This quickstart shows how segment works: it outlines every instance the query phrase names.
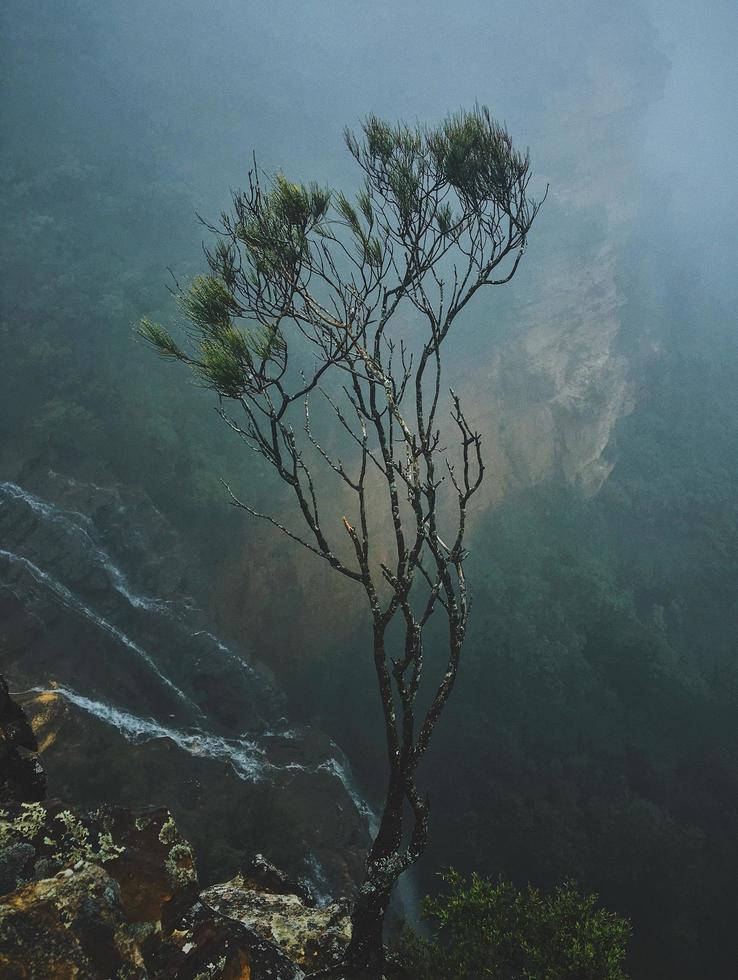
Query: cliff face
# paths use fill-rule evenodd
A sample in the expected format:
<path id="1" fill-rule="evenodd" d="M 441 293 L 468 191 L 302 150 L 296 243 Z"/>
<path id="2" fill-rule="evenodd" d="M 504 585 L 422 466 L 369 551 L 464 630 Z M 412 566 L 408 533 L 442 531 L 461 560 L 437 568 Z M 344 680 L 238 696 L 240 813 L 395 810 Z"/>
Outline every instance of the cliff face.
<path id="1" fill-rule="evenodd" d="M 558 477 L 590 494 L 596 493 L 613 468 L 606 451 L 617 422 L 634 407 L 628 362 L 618 349 L 624 298 L 616 283 L 616 250 L 612 244 L 603 244 L 575 266 L 556 254 L 545 258 L 533 296 L 525 301 L 522 287 L 510 315 L 515 326 L 502 341 L 467 365 L 465 386 L 475 425 L 484 435 L 489 464 L 488 477 L 476 506 L 489 506 L 513 490 Z"/>
<path id="2" fill-rule="evenodd" d="M 633 368 L 624 355 L 623 329 L 638 277 L 622 274 L 623 260 L 634 254 L 642 265 L 651 258 L 651 216 L 664 194 L 644 173 L 642 131 L 650 107 L 661 97 L 670 66 L 646 10 L 627 4 L 610 7 L 605 17 L 588 4 L 574 4 L 560 11 L 561 29 L 544 44 L 556 69 L 548 86 L 535 82 L 535 101 L 524 137 L 530 146 L 538 196 L 549 183 L 549 195 L 532 229 L 528 252 L 512 283 L 490 290 L 489 312 L 471 311 L 466 331 L 473 340 L 474 358 L 463 358 L 462 371 L 453 379 L 474 408 L 477 426 L 483 434 L 489 463 L 485 487 L 476 505 L 492 504 L 517 488 L 555 477 L 595 494 L 613 468 L 607 452 L 617 421 L 633 408 Z M 535 3 L 541 15 L 530 23 L 547 23 L 545 4 Z M 537 33 L 535 47 L 541 53 L 541 39 Z"/>
<path id="3" fill-rule="evenodd" d="M 233 874 L 254 849 L 267 851 L 295 876 L 310 879 L 317 893 L 347 895 L 360 877 L 371 814 L 354 785 L 346 758 L 331 739 L 314 728 L 287 723 L 284 696 L 248 652 L 222 640 L 186 590 L 186 558 L 174 532 L 144 495 L 69 481 L 45 472 L 34 476 L 33 491 L 18 483 L 0 482 L 0 667 L 23 702 L 33 727 L 16 727 L 0 746 L 8 763 L 18 768 L 37 743 L 47 770 L 49 792 L 79 806 L 94 807 L 103 802 L 130 807 L 169 805 L 199 850 L 204 880 Z"/>
<path id="4" fill-rule="evenodd" d="M 256 850 L 266 850 L 295 876 L 304 878 L 319 895 L 349 895 L 362 872 L 364 848 L 368 839 L 367 820 L 340 780 L 342 760 L 338 751 L 321 733 L 305 729 L 282 736 L 275 732 L 264 741 L 261 753 L 252 741 L 165 728 L 132 732 L 133 716 L 98 717 L 67 692 L 48 691 L 19 697 L 34 729 L 47 773 L 49 793 L 92 809 L 104 801 L 127 807 L 166 806 L 176 814 L 178 824 L 196 848 L 204 882 L 233 874 Z"/>
<path id="5" fill-rule="evenodd" d="M 345 908 L 337 904 L 317 909 L 313 899 L 260 857 L 235 879 L 202 892 L 189 843 L 182 838 L 168 809 L 138 811 L 106 806 L 87 813 L 55 801 L 2 801 L 6 806 L 0 813 L 0 972 L 8 978 L 124 977 L 135 978 L 210 978 L 216 980 L 295 980 L 338 959 L 351 935 Z"/>
<path id="6" fill-rule="evenodd" d="M 26 759 L 27 767 L 14 766 L 15 781 L 0 786 L 0 973 L 7 978 L 90 978 L 110 977 L 233 980 L 295 980 L 338 961 L 350 937 L 350 925 L 344 904 L 317 904 L 315 895 L 256 854 L 233 880 L 202 890 L 193 853 L 167 808 L 137 810 L 105 804 L 89 811 L 39 794 L 37 759 Z M 6 745 L 23 743 L 31 751 L 38 747 L 24 711 L 6 694 L 0 701 L 0 732 Z M 79 757 L 70 743 L 80 773 L 94 779 L 98 770 L 94 756 Z M 70 732 L 58 730 L 57 741 L 67 741 Z M 49 744 L 50 732 L 43 730 L 41 748 Z M 49 697 L 41 700 L 48 710 Z"/>

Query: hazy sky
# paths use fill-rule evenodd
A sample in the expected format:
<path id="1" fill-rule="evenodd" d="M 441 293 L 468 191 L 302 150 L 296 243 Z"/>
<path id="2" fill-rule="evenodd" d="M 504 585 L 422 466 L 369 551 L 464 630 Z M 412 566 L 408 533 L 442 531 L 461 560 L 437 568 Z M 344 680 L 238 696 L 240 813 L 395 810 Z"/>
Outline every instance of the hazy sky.
<path id="1" fill-rule="evenodd" d="M 738 299 L 735 274 L 738 137 L 736 133 L 738 6 L 729 0 L 531 0 L 515 5 L 495 0 L 462 0 L 453 7 L 439 0 L 302 0 L 32 0 L 7 0 L 3 6 L 5 159 L 23 171 L 73 158 L 84 165 L 141 167 L 152 177 L 183 189 L 194 207 L 209 214 L 228 202 L 228 186 L 242 182 L 253 148 L 267 168 L 281 167 L 293 177 L 340 183 L 351 179 L 351 164 L 341 144 L 341 129 L 371 111 L 391 117 L 431 120 L 476 100 L 489 104 L 520 144 L 530 144 L 535 172 L 552 183 L 552 198 L 561 208 L 604 210 L 613 228 L 624 220 L 643 224 L 643 244 L 649 236 L 678 263 L 685 261 L 714 290 Z"/>
<path id="2" fill-rule="evenodd" d="M 738 5 L 728 0 L 715 0 L 702 4 L 692 0 L 649 0 L 649 7 L 670 63 L 663 96 L 647 114 L 643 135 L 643 154 L 649 168 L 670 184 L 677 227 L 684 231 L 684 248 L 695 231 L 701 255 L 697 259 L 709 286 L 726 289 L 734 302 L 738 297 L 736 282 L 738 247 L 738 28 Z"/>

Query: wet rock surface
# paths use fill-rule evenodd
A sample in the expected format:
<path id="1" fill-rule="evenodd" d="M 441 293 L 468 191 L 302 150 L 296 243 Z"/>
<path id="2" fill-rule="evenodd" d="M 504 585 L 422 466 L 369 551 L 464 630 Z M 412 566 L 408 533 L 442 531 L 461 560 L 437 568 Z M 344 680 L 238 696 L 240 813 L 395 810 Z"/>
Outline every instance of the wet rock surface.
<path id="1" fill-rule="evenodd" d="M 99 866 L 89 864 L 62 871 L 53 877 L 30 883 L 2 898 L 0 906 L 0 974 L 8 980 L 60 980 L 73 977 L 88 980 L 111 977 L 144 978 L 147 974 L 142 954 L 125 919 L 117 883 Z"/>
<path id="2" fill-rule="evenodd" d="M 313 892 L 348 895 L 360 874 L 367 835 L 366 823 L 335 774 L 323 766 L 326 754 L 334 751 L 327 739 L 316 736 L 294 739 L 270 738 L 269 764 L 275 766 L 284 759 L 283 768 L 249 775 L 250 766 L 263 763 L 263 756 L 240 742 L 196 735 L 183 739 L 180 731 L 151 731 L 128 738 L 115 724 L 109 724 L 60 694 L 53 691 L 21 697 L 37 736 L 47 770 L 50 794 L 94 810 L 102 800 L 132 809 L 147 806 L 168 807 L 197 854 L 201 876 L 206 883 L 232 876 L 235 871 L 249 869 L 254 854 L 266 849 L 271 860 L 288 869 L 291 883 L 308 877 Z"/>
<path id="3" fill-rule="evenodd" d="M 0 676 L 0 803 L 11 802 L 34 801 L 43 799 L 46 791 L 46 782 L 44 773 L 38 757 L 38 744 L 30 723 L 20 706 L 10 697 L 8 685 L 4 678 Z"/>
<path id="4" fill-rule="evenodd" d="M 160 978 L 166 980 L 300 980 L 313 969 L 336 962 L 351 934 L 343 905 L 317 908 L 308 904 L 310 898 L 287 892 L 289 878 L 259 855 L 251 862 L 249 874 L 201 892 L 192 852 L 167 809 L 136 812 L 122 808 L 103 807 L 91 813 L 70 810 L 60 801 L 11 803 L 0 819 L 0 863 L 5 873 L 0 885 L 0 975 L 9 980 L 54 980 L 58 978 Z"/>
<path id="5" fill-rule="evenodd" d="M 349 894 L 359 877 L 368 838 L 367 809 L 351 781 L 350 770 L 339 748 L 320 732 L 290 725 L 283 716 L 285 699 L 249 652 L 221 639 L 188 593 L 188 555 L 170 526 L 144 494 L 74 480 L 37 468 L 0 482 L 0 666 L 28 714 L 34 730 L 23 737 L 35 739 L 47 773 L 50 794 L 89 810 L 103 803 L 127 807 L 168 806 L 197 851 L 204 882 L 231 877 L 262 849 L 294 879 L 309 878 L 316 894 Z M 26 756 L 34 750 L 23 747 L 14 749 Z"/>
<path id="6" fill-rule="evenodd" d="M 147 715 L 225 731 L 245 722 L 256 728 L 271 724 L 282 708 L 282 698 L 242 651 L 233 649 L 212 633 L 206 616 L 188 592 L 187 566 L 195 564 L 164 517 L 143 493 L 67 479 L 56 473 L 34 469 L 13 481 L 0 478 L 0 649 L 3 670 L 18 690 L 54 680 L 75 690 L 84 677 L 84 695 Z"/>
<path id="7" fill-rule="evenodd" d="M 295 894 L 272 892 L 250 888 L 248 879 L 240 875 L 228 882 L 216 885 L 203 892 L 201 899 L 210 908 L 245 925 L 263 939 L 276 945 L 293 961 L 308 972 L 328 967 L 338 962 L 348 943 L 351 933 L 347 906 L 339 904 L 332 904 L 322 908 L 311 907 Z"/>

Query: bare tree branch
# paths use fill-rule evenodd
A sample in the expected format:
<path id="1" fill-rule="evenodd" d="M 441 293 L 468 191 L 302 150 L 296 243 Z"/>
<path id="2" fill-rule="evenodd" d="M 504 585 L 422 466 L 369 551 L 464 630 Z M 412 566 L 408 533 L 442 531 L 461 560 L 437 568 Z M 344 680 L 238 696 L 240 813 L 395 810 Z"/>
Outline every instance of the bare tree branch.
<path id="1" fill-rule="evenodd" d="M 244 504 L 225 482 L 232 504 L 275 528 L 361 587 L 372 620 L 372 655 L 383 714 L 388 763 L 388 786 L 378 832 L 367 857 L 366 877 L 353 909 L 353 935 L 340 976 L 380 975 L 382 925 L 393 884 L 421 855 L 427 841 L 429 805 L 416 786 L 416 773 L 455 684 L 468 623 L 470 605 L 464 569 L 467 508 L 485 477 L 480 435 L 469 424 L 458 395 L 450 391 L 450 432 L 438 421 L 444 401 L 443 344 L 460 314 L 483 287 L 502 285 L 515 276 L 540 204 L 529 197 L 530 163 L 484 107 L 450 116 L 437 128 L 394 126 L 370 115 L 358 136 L 347 131 L 344 138 L 364 181 L 354 201 L 318 186 L 291 183 L 281 173 L 266 179 L 254 162 L 245 190 L 234 193 L 232 210 L 206 226 L 216 241 L 205 253 L 209 273 L 184 288 L 175 280 L 173 292 L 188 323 L 189 347 L 179 346 L 165 329 L 145 321 L 140 330 L 164 357 L 181 361 L 220 396 L 220 417 L 292 492 L 304 527 L 298 534 L 278 518 Z M 424 658 L 425 628 L 439 609 L 447 622 L 448 652 L 443 676 L 432 680 Z M 312 414 L 311 394 L 320 393 L 332 430 L 328 442 L 318 433 L 324 413 Z M 325 528 L 342 528 L 351 563 L 337 556 Z M 394 621 L 405 637 L 399 650 L 389 649 Z M 222 405 L 231 400 L 244 416 L 237 421 Z M 348 456 L 335 448 L 337 436 L 348 442 Z M 337 484 L 328 490 L 321 473 Z"/>

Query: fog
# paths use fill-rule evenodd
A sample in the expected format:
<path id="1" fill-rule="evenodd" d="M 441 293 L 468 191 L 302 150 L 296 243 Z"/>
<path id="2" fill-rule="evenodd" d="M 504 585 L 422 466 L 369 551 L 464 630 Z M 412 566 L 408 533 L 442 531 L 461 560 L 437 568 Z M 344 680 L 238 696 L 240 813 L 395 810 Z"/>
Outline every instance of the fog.
<path id="1" fill-rule="evenodd" d="M 532 0 L 518 5 L 487 2 L 289 0 L 5 0 L 0 11 L 2 74 L 0 177 L 4 223 L 0 334 L 0 478 L 44 498 L 53 491 L 48 472 L 143 495 L 164 514 L 181 543 L 187 584 L 214 622 L 283 684 L 291 716 L 320 727 L 345 748 L 369 797 L 379 798 L 384 780 L 370 665 L 357 662 L 366 620 L 352 589 L 228 506 L 220 478 L 248 490 L 250 501 L 289 515 L 289 496 L 223 427 L 212 410 L 216 400 L 152 354 L 134 333 L 140 317 L 176 321 L 169 285 L 204 271 L 199 216 L 217 217 L 256 160 L 265 173 L 354 191 L 359 178 L 341 134 L 372 112 L 391 121 L 435 123 L 459 108 L 486 105 L 531 156 L 535 195 L 548 194 L 519 272 L 509 286 L 492 289 L 465 316 L 448 349 L 447 379 L 460 387 L 489 450 L 489 472 L 472 527 L 472 574 L 480 599 L 469 640 L 469 666 L 430 775 L 436 835 L 414 886 L 436 888 L 435 870 L 449 864 L 550 887 L 571 874 L 634 922 L 633 977 L 727 977 L 731 975 L 726 881 L 738 871 L 734 810 L 737 749 L 734 586 L 737 549 L 735 401 L 738 210 L 738 7 L 729 0 Z M 12 672 L 24 643 L 0 622 L 0 668 Z M 64 558 L 35 550 L 19 556 L 48 572 L 65 571 Z M 0 595 L 19 592 L 12 568 L 0 564 Z M 46 684 L 50 679 L 26 657 L 23 680 Z M 140 547 L 131 560 L 148 575 Z M 697 786 L 704 768 L 714 782 Z"/>

